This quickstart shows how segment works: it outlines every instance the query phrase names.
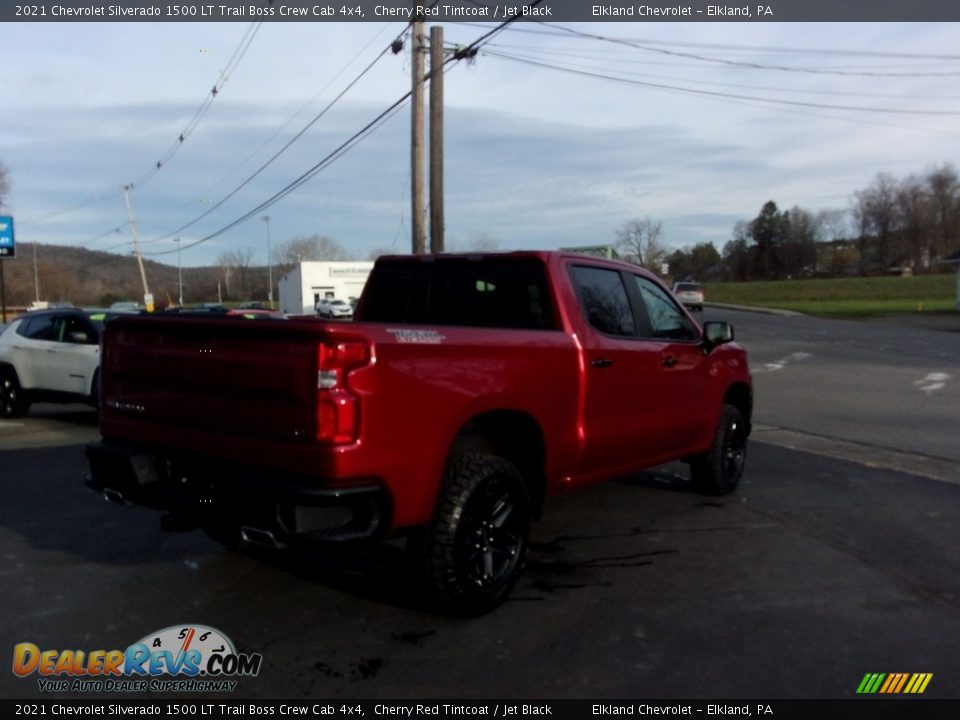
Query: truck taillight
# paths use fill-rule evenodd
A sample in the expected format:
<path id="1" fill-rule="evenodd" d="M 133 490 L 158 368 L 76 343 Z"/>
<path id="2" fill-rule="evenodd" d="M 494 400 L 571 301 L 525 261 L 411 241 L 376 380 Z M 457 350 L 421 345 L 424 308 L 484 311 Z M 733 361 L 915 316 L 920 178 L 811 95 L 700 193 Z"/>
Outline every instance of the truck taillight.
<path id="1" fill-rule="evenodd" d="M 317 440 L 338 444 L 354 442 L 358 437 L 360 416 L 359 398 L 351 393 L 347 379 L 350 371 L 365 365 L 371 360 L 368 343 L 345 341 L 330 343 L 321 343 L 318 348 Z"/>

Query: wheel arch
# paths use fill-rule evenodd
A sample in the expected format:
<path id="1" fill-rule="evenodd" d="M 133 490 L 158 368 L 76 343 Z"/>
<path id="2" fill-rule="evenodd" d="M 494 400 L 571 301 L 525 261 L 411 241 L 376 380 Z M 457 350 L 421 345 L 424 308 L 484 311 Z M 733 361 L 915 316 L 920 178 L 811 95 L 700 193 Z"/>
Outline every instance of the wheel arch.
<path id="1" fill-rule="evenodd" d="M 737 407 L 746 423 L 748 435 L 752 428 L 752 415 L 753 399 L 752 390 L 748 384 L 742 382 L 738 382 L 729 386 L 724 395 L 723 404 L 729 404 Z"/>
<path id="2" fill-rule="evenodd" d="M 546 489 L 546 445 L 543 432 L 538 421 L 528 413 L 516 410 L 495 410 L 473 417 L 460 428 L 452 442 L 447 456 L 448 460 L 463 453 L 476 452 L 491 454 L 500 457 L 514 465 L 527 483 L 534 517 L 540 518 Z"/>

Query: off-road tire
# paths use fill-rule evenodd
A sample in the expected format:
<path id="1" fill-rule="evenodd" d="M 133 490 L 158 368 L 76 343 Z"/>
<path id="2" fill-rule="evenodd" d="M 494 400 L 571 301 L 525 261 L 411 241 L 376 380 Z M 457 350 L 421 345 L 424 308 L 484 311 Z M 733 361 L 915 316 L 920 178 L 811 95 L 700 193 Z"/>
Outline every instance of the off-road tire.
<path id="1" fill-rule="evenodd" d="M 16 371 L 12 367 L 0 368 L 0 418 L 17 418 L 26 415 L 29 410 L 31 404 L 20 384 Z"/>
<path id="2" fill-rule="evenodd" d="M 733 492 L 738 486 L 743 473 L 746 457 L 748 426 L 737 406 L 727 404 L 722 407 L 716 431 L 710 447 L 707 452 L 689 459 L 691 481 L 699 491 L 713 495 L 724 495 Z"/>
<path id="3" fill-rule="evenodd" d="M 420 572 L 432 600 L 446 613 L 463 616 L 475 616 L 492 610 L 507 598 L 523 568 L 532 519 L 529 492 L 523 477 L 514 465 L 497 456 L 473 452 L 460 454 L 450 460 L 445 472 L 433 521 L 423 532 L 411 538 L 410 549 L 415 553 Z"/>

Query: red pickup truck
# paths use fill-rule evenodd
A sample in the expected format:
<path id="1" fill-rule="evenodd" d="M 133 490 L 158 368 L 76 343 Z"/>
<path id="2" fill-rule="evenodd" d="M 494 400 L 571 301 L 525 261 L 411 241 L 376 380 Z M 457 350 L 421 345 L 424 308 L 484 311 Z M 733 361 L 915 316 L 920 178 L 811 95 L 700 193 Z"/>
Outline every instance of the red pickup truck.
<path id="1" fill-rule="evenodd" d="M 752 408 L 752 387 L 746 356 L 726 322 L 706 322 L 702 329 L 654 276 L 638 266 L 551 251 L 498 254 L 388 257 L 377 261 L 351 323 L 299 318 L 248 321 L 238 318 L 131 316 L 108 322 L 102 342 L 100 442 L 88 447 L 89 486 L 112 500 L 162 509 L 165 529 L 199 528 L 225 544 L 255 543 L 278 547 L 406 536 L 433 596 L 449 611 L 470 614 L 491 610 L 508 595 L 522 567 L 530 529 L 546 494 L 580 487 L 678 459 L 689 462 L 691 480 L 706 493 L 732 492 L 742 476 Z"/>

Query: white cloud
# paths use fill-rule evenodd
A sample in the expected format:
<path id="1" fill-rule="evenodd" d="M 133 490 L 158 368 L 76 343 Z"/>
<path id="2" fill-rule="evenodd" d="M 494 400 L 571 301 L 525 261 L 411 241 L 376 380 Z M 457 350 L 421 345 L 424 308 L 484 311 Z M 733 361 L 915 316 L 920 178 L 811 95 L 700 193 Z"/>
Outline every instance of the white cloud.
<path id="1" fill-rule="evenodd" d="M 474 65 L 455 67 L 446 77 L 447 224 L 451 235 L 489 234 L 504 247 L 554 247 L 608 242 L 622 221 L 645 214 L 664 222 L 666 241 L 679 245 L 708 240 L 723 244 L 737 218 L 752 218 L 768 198 L 785 207 L 845 207 L 849 196 L 883 170 L 901 176 L 958 159 L 956 117 L 863 113 L 830 108 L 768 105 L 745 99 L 691 94 L 568 74 L 481 54 Z M 248 27 L 244 24 L 75 24 L 19 24 L 0 47 L 0 77 L 10 104 L 0 136 L 0 159 L 11 171 L 13 209 L 21 241 L 82 243 L 126 221 L 119 186 L 147 172 L 171 145 L 213 85 Z M 903 73 L 959 73 L 955 24 L 638 24 L 577 25 L 593 34 L 628 38 L 657 52 L 568 36 L 509 31 L 496 36 L 490 50 L 676 88 L 821 104 L 957 111 L 960 107 L 954 76 L 907 76 Z M 403 28 L 402 24 L 264 23 L 248 52 L 180 152 L 132 196 L 144 240 L 160 237 L 209 208 L 270 156 L 343 88 Z M 406 247 L 409 224 L 409 110 L 404 111 L 299 190 L 269 209 L 275 241 L 315 232 L 329 234 L 363 257 L 375 246 Z M 384 57 L 338 106 L 276 162 L 209 218 L 180 233 L 186 242 L 211 233 L 261 202 L 320 159 L 410 88 L 407 52 Z M 183 255 L 185 264 L 209 263 L 224 246 L 262 248 L 263 226 L 250 221 Z M 25 223 L 106 192 L 114 196 L 45 222 Z M 448 25 L 447 41 L 467 43 L 484 31 L 475 25 Z M 750 68 L 729 63 L 800 67 L 829 73 Z M 108 247 L 124 240 L 111 235 L 91 247 Z M 938 59 L 900 57 L 907 54 L 952 56 Z M 174 249 L 165 240 L 147 248 Z M 888 73 L 877 76 L 836 73 Z"/>

